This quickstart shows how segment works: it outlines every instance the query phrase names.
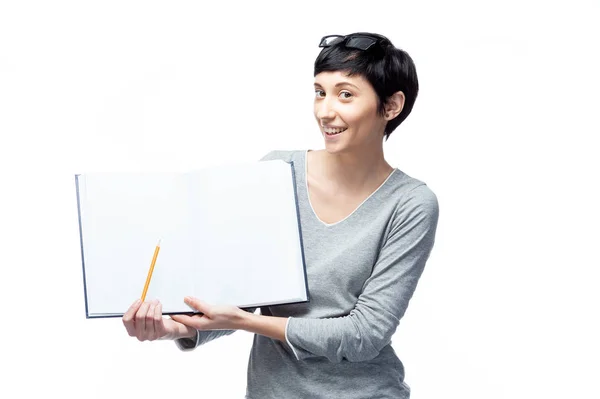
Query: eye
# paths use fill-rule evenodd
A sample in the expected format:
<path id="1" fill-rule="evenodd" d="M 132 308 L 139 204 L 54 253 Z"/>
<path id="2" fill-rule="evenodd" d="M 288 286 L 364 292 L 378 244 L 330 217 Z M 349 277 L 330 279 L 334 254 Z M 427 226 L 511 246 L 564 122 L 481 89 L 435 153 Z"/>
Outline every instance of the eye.
<path id="1" fill-rule="evenodd" d="M 315 89 L 315 96 L 320 98 L 321 97 L 325 97 L 325 93 L 324 90 L 320 89 Z"/>
<path id="2" fill-rule="evenodd" d="M 353 95 L 353 94 L 347 91 L 343 91 L 338 95 L 343 99 L 348 99 L 354 96 Z"/>

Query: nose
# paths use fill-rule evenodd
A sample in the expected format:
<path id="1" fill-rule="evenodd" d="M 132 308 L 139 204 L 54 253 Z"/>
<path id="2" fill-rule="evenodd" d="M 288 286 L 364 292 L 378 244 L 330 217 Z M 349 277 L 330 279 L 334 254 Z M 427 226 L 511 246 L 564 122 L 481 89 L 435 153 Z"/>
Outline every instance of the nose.
<path id="1" fill-rule="evenodd" d="M 326 121 L 331 120 L 335 118 L 335 112 L 333 108 L 333 105 L 329 99 L 326 97 L 322 98 L 315 103 L 315 115 L 317 119 Z"/>

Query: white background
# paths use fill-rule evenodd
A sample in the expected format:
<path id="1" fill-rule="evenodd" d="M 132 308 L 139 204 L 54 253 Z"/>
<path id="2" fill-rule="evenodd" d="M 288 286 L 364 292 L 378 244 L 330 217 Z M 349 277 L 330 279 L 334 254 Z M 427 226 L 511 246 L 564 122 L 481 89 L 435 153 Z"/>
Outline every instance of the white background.
<path id="1" fill-rule="evenodd" d="M 0 7 L 0 297 L 4 315 L 0 331 L 0 397 L 150 397 L 242 398 L 251 334 L 243 331 L 184 354 L 170 342 L 142 343 L 128 337 L 119 319 L 85 320 L 74 182 L 73 174 L 96 170 L 184 170 L 213 164 L 257 159 L 272 149 L 322 148 L 323 144 L 312 115 L 312 70 L 320 36 L 365 31 L 380 32 L 409 52 L 416 62 L 421 88 L 413 113 L 384 146 L 389 163 L 424 181 L 437 193 L 441 211 L 436 245 L 413 300 L 392 341 L 404 364 L 413 399 L 446 398 L 597 398 L 600 350 L 598 225 L 600 221 L 598 180 L 598 120 L 600 8 L 598 1 L 470 1 L 368 2 L 347 0 L 308 2 L 202 2 L 110 1 L 2 1 Z"/>

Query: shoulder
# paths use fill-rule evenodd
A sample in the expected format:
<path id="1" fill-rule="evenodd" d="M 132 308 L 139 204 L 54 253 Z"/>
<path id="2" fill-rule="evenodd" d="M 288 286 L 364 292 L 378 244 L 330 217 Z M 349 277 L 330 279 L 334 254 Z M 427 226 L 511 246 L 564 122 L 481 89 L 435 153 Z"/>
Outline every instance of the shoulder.
<path id="1" fill-rule="evenodd" d="M 396 206 L 394 218 L 397 223 L 401 223 L 414 218 L 421 219 L 425 219 L 431 224 L 436 225 L 439 215 L 439 204 L 437 196 L 433 190 L 424 182 L 408 175 L 399 170 L 396 170 L 397 175 L 394 184 L 394 193 L 392 196 L 396 198 Z"/>
<path id="2" fill-rule="evenodd" d="M 273 150 L 268 153 L 259 160 L 261 161 L 282 160 L 286 162 L 291 162 L 297 159 L 304 151 L 300 150 Z"/>

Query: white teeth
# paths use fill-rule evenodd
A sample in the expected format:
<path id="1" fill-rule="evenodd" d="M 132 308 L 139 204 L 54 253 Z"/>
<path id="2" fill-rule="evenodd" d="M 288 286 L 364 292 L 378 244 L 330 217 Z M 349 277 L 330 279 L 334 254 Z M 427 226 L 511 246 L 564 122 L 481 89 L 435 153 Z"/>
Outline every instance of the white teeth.
<path id="1" fill-rule="evenodd" d="M 323 128 L 324 132 L 329 135 L 339 134 L 340 133 L 346 130 L 348 128 Z"/>

